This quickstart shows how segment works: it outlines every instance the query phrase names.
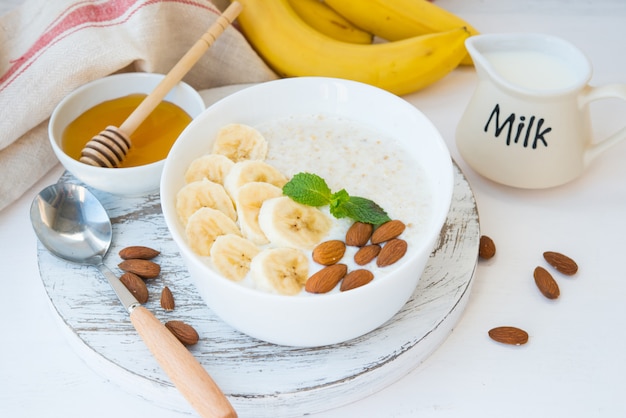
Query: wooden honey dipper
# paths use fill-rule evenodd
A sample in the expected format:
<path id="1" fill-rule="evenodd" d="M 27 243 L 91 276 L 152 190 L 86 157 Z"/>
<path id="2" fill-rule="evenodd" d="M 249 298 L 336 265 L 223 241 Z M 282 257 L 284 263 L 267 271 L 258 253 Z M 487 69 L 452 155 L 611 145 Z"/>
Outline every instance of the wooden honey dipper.
<path id="1" fill-rule="evenodd" d="M 242 9 L 241 3 L 235 1 L 226 9 L 202 36 L 173 67 L 150 94 L 146 96 L 138 106 L 119 127 L 109 126 L 93 138 L 86 144 L 81 153 L 80 161 L 89 165 L 108 168 L 114 168 L 119 166 L 126 156 L 131 146 L 130 137 L 141 124 L 158 105 L 176 84 L 180 82 L 187 72 L 191 69 L 204 53 L 237 17 Z"/>

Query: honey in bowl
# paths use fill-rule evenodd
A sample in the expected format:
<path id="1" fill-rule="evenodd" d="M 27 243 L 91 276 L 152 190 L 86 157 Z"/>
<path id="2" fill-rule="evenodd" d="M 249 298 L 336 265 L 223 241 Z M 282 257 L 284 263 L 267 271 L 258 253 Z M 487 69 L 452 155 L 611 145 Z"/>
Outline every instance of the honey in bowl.
<path id="1" fill-rule="evenodd" d="M 120 167 L 131 167 L 149 164 L 165 159 L 171 147 L 185 127 L 191 122 L 192 118 L 180 107 L 170 102 L 162 101 L 158 105 L 130 137 L 131 147 Z M 110 125 L 120 126 L 137 107 L 146 96 L 145 94 L 134 94 L 103 102 L 86 111 L 68 125 L 62 136 L 62 148 L 72 158 L 79 160 L 86 143 Z"/>

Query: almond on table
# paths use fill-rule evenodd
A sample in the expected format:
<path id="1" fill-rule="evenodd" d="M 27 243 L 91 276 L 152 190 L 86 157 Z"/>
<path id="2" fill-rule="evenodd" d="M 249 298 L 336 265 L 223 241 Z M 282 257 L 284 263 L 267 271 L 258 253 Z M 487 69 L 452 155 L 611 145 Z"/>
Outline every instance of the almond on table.
<path id="1" fill-rule="evenodd" d="M 485 259 L 491 259 L 496 253 L 496 247 L 494 242 L 489 236 L 481 235 L 479 243 L 479 257 Z"/>
<path id="2" fill-rule="evenodd" d="M 551 274 L 546 270 L 543 267 L 537 266 L 534 271 L 534 276 L 535 282 L 537 286 L 543 295 L 549 299 L 554 299 L 558 298 L 560 294 L 560 290 L 558 285 Z"/>
<path id="3" fill-rule="evenodd" d="M 130 259 L 144 259 L 148 260 L 154 258 L 160 254 L 160 251 L 154 249 L 149 247 L 143 246 L 130 246 L 122 249 L 119 253 L 120 258 L 125 260 Z"/>
<path id="4" fill-rule="evenodd" d="M 171 311 L 175 309 L 175 301 L 172 293 L 169 287 L 165 286 L 162 290 L 160 300 L 160 304 L 163 309 L 167 311 Z"/>
<path id="5" fill-rule="evenodd" d="M 149 297 L 149 292 L 145 283 L 139 276 L 131 272 L 126 272 L 121 275 L 119 279 L 124 285 L 133 295 L 139 303 L 143 304 L 147 302 Z"/>
<path id="6" fill-rule="evenodd" d="M 178 320 L 170 320 L 164 324 L 167 329 L 180 341 L 183 345 L 188 346 L 196 344 L 199 340 L 199 335 L 195 329 L 190 325 L 182 321 Z"/>
<path id="7" fill-rule="evenodd" d="M 144 279 L 149 279 L 157 277 L 160 273 L 161 269 L 160 265 L 149 260 L 139 259 L 128 259 L 130 260 L 125 260 L 118 264 L 119 268 L 127 272 L 131 272 Z"/>
<path id="8" fill-rule="evenodd" d="M 558 252 L 547 251 L 543 253 L 543 255 L 545 260 L 558 271 L 566 275 L 574 275 L 578 270 L 578 265 L 574 260 L 567 256 Z"/>
<path id="9" fill-rule="evenodd" d="M 496 341 L 504 344 L 515 345 L 522 345 L 528 343 L 529 336 L 527 332 L 519 328 L 511 326 L 501 326 L 489 330 L 488 334 L 492 339 Z"/>

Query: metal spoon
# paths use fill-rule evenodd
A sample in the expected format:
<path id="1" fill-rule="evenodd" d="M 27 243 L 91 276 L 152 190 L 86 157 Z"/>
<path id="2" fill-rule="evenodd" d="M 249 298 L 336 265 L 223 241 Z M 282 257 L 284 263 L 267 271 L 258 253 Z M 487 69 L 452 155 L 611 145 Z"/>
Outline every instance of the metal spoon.
<path id="1" fill-rule="evenodd" d="M 198 361 L 151 312 L 141 305 L 110 269 L 103 264 L 104 257 L 108 250 L 112 240 L 112 226 L 106 210 L 89 190 L 79 185 L 64 183 L 57 183 L 46 188 L 38 194 L 31 205 L 30 216 L 34 230 L 42 244 L 55 256 L 71 262 L 97 267 L 107 280 L 130 315 L 131 322 L 160 365 L 177 388 L 202 417 L 237 417 L 236 413 L 226 397 Z"/>

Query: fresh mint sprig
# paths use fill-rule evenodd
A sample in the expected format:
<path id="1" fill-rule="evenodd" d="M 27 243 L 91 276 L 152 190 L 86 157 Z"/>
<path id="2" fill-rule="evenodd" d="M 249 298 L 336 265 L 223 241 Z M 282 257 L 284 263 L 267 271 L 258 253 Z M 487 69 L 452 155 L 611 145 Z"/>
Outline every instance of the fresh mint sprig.
<path id="1" fill-rule="evenodd" d="M 315 174 L 309 173 L 297 173 L 288 183 L 283 186 L 283 194 L 297 202 L 305 205 L 317 207 L 328 205 L 331 214 L 338 219 L 348 217 L 356 221 L 377 225 L 384 223 L 391 220 L 385 211 L 377 204 L 371 200 L 362 197 L 350 196 L 346 190 L 342 189 L 334 193 L 331 190 L 324 179 Z"/>

